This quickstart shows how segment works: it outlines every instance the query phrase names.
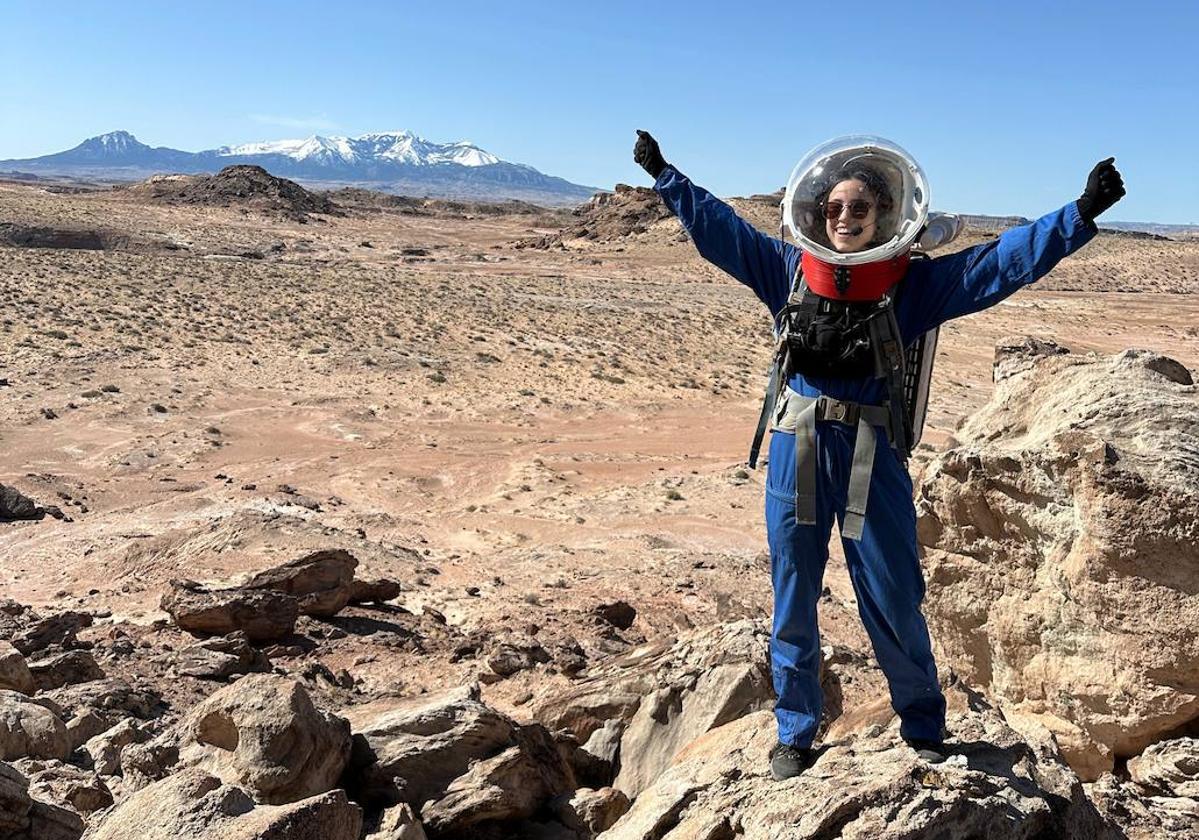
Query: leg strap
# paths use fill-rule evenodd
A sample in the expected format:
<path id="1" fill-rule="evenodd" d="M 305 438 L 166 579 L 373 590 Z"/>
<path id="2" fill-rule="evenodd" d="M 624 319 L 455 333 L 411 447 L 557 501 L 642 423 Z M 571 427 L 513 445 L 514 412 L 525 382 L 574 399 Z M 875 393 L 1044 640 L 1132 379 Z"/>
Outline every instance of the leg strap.
<path id="1" fill-rule="evenodd" d="M 857 431 L 847 492 L 846 508 L 842 528 L 842 536 L 854 540 L 861 540 L 872 473 L 876 444 L 876 434 L 874 428 L 864 418 L 860 418 L 857 425 Z"/>
<path id="2" fill-rule="evenodd" d="M 807 525 L 816 525 L 817 456 L 816 439 L 817 399 L 796 396 L 799 400 L 806 401 L 796 418 L 795 433 L 796 438 L 795 451 L 796 472 L 795 479 L 796 493 L 795 497 L 796 519 L 798 524 Z"/>

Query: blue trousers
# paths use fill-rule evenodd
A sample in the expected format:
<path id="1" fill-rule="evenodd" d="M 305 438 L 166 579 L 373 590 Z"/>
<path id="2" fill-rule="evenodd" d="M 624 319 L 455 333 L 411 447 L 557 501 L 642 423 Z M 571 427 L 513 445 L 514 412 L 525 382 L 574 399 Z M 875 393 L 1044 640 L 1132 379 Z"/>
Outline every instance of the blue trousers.
<path id="1" fill-rule="evenodd" d="M 774 611 L 771 644 L 772 675 L 777 697 L 775 710 L 781 742 L 809 748 L 814 740 L 821 716 L 820 647 L 817 612 L 832 523 L 842 521 L 856 430 L 839 422 L 817 422 L 817 525 L 798 525 L 795 518 L 795 434 L 774 431 L 770 442 L 766 500 L 766 515 L 774 597 Z M 918 558 L 911 479 L 901 458 L 886 442 L 885 434 L 880 430 L 861 541 L 842 540 L 850 578 L 855 591 L 861 617 L 889 686 L 892 706 L 900 718 L 902 737 L 940 741 L 945 718 L 945 700 L 938 683 L 927 625 L 919 609 L 926 590 Z"/>

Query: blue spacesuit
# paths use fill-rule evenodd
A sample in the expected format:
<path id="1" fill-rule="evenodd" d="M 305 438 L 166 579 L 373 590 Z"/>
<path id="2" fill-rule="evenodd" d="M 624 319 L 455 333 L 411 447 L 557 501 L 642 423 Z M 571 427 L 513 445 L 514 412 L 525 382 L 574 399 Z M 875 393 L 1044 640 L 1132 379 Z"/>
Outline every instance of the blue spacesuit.
<path id="1" fill-rule="evenodd" d="M 856 428 L 836 421 L 816 424 L 816 525 L 796 522 L 796 435 L 776 429 L 770 442 L 765 508 L 775 603 L 771 643 L 771 656 L 780 743 L 810 747 L 821 717 L 817 608 L 833 519 L 843 524 Z M 920 610 L 925 588 L 918 557 L 912 485 L 902 453 L 882 444 L 876 448 L 861 539 L 841 539 L 861 617 L 890 686 L 891 702 L 900 719 L 903 738 L 940 742 L 945 718 L 945 701 L 939 686 L 927 626 Z M 1097 230 L 1073 202 L 1029 224 L 1006 232 L 994 240 L 938 259 L 912 260 L 895 300 L 895 319 L 906 344 L 951 318 L 983 310 L 1048 273 L 1058 261 L 1090 242 Z M 653 187 L 686 228 L 701 255 L 749 287 L 776 316 L 787 302 L 800 258 L 799 248 L 760 232 L 726 205 L 666 163 Z M 805 378 L 796 373 L 787 384 L 801 396 L 820 396 L 872 405 L 885 399 L 882 379 Z"/>

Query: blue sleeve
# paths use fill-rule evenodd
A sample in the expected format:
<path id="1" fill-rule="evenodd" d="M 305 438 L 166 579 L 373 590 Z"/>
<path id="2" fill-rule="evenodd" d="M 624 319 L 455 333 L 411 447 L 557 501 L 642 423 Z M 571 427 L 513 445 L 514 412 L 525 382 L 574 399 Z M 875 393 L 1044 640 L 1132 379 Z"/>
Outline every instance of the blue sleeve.
<path id="1" fill-rule="evenodd" d="M 785 305 L 790 289 L 790 273 L 798 259 L 798 248 L 762 233 L 737 215 L 732 208 L 689 180 L 669 164 L 659 175 L 654 188 L 674 214 L 678 217 L 703 257 L 752 289 L 774 315 Z"/>
<path id="2" fill-rule="evenodd" d="M 995 240 L 929 261 L 927 272 L 911 279 L 916 281 L 897 302 L 897 316 L 910 326 L 905 335 L 916 336 L 951 319 L 986 309 L 1044 276 L 1062 259 L 1080 249 L 1096 235 L 1097 228 L 1080 217 L 1075 201 L 1026 225 L 1006 231 Z"/>

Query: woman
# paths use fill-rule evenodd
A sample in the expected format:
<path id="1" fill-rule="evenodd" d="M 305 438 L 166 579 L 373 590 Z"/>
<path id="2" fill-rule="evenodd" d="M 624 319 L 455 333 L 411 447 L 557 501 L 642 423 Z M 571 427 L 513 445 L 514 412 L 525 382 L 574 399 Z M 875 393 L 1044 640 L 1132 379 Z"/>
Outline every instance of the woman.
<path id="1" fill-rule="evenodd" d="M 889 374 L 881 348 L 906 348 L 947 320 L 987 308 L 1046 274 L 1059 260 L 1085 245 L 1098 232 L 1093 220 L 1125 194 L 1113 157 L 1096 165 L 1080 198 L 1030 224 L 1007 231 L 995 240 L 935 259 L 911 259 L 910 248 L 928 218 L 928 191 L 922 171 L 901 148 L 877 138 L 847 138 L 816 148 L 795 169 L 784 202 L 786 224 L 801 248 L 763 234 L 665 161 L 654 138 L 639 130 L 633 157 L 655 180 L 655 189 L 686 228 L 701 255 L 752 289 L 769 308 L 789 350 L 780 366 L 786 386 L 775 406 L 767 479 L 766 516 L 775 603 L 771 647 L 779 742 L 771 753 L 771 771 L 778 780 L 798 775 L 818 758 L 812 745 L 821 716 L 817 606 L 833 520 L 839 521 L 846 560 L 862 618 L 887 681 L 903 739 L 927 762 L 944 761 L 945 700 L 939 686 L 927 626 L 920 610 L 925 588 L 918 560 L 912 486 L 905 462 L 916 433 Z M 882 436 L 891 445 L 874 445 Z"/>

